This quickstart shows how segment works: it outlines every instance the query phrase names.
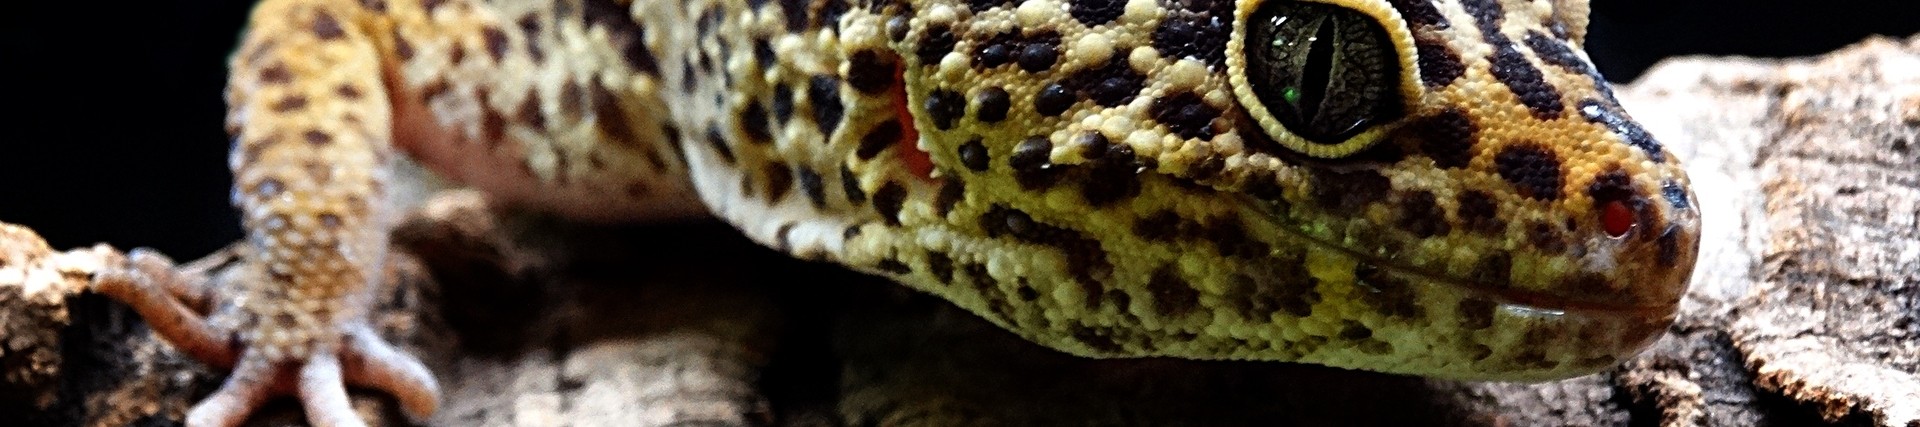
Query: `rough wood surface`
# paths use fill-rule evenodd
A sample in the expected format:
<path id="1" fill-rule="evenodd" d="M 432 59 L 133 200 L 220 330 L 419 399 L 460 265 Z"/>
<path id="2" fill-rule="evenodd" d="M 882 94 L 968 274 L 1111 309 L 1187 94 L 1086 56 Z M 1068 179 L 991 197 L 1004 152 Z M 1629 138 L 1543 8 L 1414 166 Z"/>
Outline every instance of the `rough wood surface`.
<path id="1" fill-rule="evenodd" d="M 532 216 L 494 214 L 473 193 L 445 192 L 427 202 L 396 232 L 398 249 L 376 319 L 383 332 L 427 360 L 447 389 L 446 405 L 429 424 L 498 426 L 767 425 L 1660 425 L 1664 426 L 1869 425 L 1920 427 L 1920 214 L 1920 37 L 1909 41 L 1872 40 L 1821 58 L 1787 61 L 1695 58 L 1669 61 L 1619 93 L 1639 120 L 1688 161 L 1706 223 L 1700 265 L 1676 326 L 1646 353 L 1607 373 L 1544 384 L 1460 383 L 1284 364 L 1078 359 L 1033 346 L 932 298 L 828 266 L 792 261 L 749 244 L 721 224 L 700 223 L 614 229 L 568 225 Z M 87 272 L 121 258 L 106 246 L 56 254 L 24 227 L 0 227 L 0 420 L 25 420 L 30 425 L 169 425 L 222 378 L 159 343 L 126 309 L 85 292 Z M 356 392 L 356 408 L 382 426 L 401 422 L 390 401 L 376 394 Z M 284 401 L 253 418 L 254 425 L 299 425 L 296 406 Z"/>

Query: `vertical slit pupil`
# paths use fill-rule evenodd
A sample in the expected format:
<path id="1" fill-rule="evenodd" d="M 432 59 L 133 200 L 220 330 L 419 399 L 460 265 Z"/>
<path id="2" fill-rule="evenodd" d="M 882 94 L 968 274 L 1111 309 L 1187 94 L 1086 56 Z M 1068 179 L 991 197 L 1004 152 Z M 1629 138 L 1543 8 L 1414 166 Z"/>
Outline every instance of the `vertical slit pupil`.
<path id="1" fill-rule="evenodd" d="M 1301 113 L 1302 119 L 1314 127 L 1323 127 L 1326 119 L 1322 113 L 1322 108 L 1331 84 L 1332 65 L 1334 52 L 1335 27 L 1339 24 L 1331 19 L 1324 19 L 1317 27 L 1309 46 L 1307 58 L 1303 65 L 1304 77 L 1301 81 L 1302 96 L 1296 107 Z"/>

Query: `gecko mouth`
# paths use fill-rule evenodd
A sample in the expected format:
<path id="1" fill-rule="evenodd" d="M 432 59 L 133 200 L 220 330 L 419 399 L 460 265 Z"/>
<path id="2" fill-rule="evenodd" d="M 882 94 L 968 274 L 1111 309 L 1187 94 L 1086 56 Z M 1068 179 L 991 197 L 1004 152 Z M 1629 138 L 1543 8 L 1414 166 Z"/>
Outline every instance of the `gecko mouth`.
<path id="1" fill-rule="evenodd" d="M 1543 314 L 1557 315 L 1648 318 L 1670 316 L 1678 307 L 1678 298 L 1661 302 L 1648 302 L 1652 288 L 1649 283 L 1636 283 L 1621 290 L 1611 301 L 1603 299 L 1604 295 L 1591 295 L 1584 297 L 1568 294 L 1580 291 L 1571 289 L 1559 292 L 1515 288 L 1511 283 L 1498 283 L 1459 277 L 1397 261 L 1390 258 L 1371 254 L 1318 238 L 1288 227 L 1280 227 L 1297 238 L 1308 241 L 1322 249 L 1334 251 L 1357 260 L 1362 265 L 1369 265 L 1386 272 L 1434 284 L 1507 307 Z M 1379 289 L 1360 283 L 1374 291 Z"/>

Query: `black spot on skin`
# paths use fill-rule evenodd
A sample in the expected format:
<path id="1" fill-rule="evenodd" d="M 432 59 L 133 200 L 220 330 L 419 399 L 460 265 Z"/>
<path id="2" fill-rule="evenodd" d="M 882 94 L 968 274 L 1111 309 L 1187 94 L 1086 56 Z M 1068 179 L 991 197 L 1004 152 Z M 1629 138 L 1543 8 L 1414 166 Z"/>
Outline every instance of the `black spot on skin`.
<path id="1" fill-rule="evenodd" d="M 1244 187 L 1246 193 L 1259 199 L 1274 202 L 1284 202 L 1284 189 L 1272 174 L 1261 174 L 1257 173 L 1249 177 Z M 1224 163 L 1220 166 L 1224 169 Z"/>
<path id="2" fill-rule="evenodd" d="M 1083 326 L 1076 326 L 1071 329 L 1072 336 L 1077 340 L 1098 352 L 1109 354 L 1119 354 L 1125 352 L 1125 348 L 1119 344 L 1112 338 L 1102 333 L 1102 331 Z"/>
<path id="3" fill-rule="evenodd" d="M 1310 275 L 1298 274 L 1305 267 L 1302 259 L 1296 256 L 1273 260 L 1271 264 L 1263 266 L 1249 274 L 1237 275 L 1229 285 L 1222 296 L 1244 319 L 1256 322 L 1270 322 L 1274 315 L 1283 313 L 1298 318 L 1309 317 L 1313 312 L 1312 307 L 1323 299 L 1316 289 L 1319 281 Z"/>
<path id="4" fill-rule="evenodd" d="M 1462 0 L 1461 4 L 1468 14 L 1475 18 L 1477 26 L 1485 33 L 1498 33 L 1500 24 L 1504 17 L 1504 10 L 1497 0 Z"/>
<path id="5" fill-rule="evenodd" d="M 801 167 L 796 170 L 799 183 L 803 191 L 808 197 L 812 204 L 817 210 L 826 207 L 826 198 L 825 189 L 822 176 L 810 168 Z"/>
<path id="6" fill-rule="evenodd" d="M 734 164 L 737 160 L 729 145 L 725 137 L 717 128 L 709 127 L 706 136 L 706 140 L 709 146 L 717 152 L 721 157 L 723 161 L 729 164 Z"/>
<path id="7" fill-rule="evenodd" d="M 1430 0 L 1388 0 L 1389 4 L 1396 10 L 1410 23 L 1419 26 L 1430 26 L 1440 28 L 1448 28 L 1450 24 L 1443 14 L 1435 8 Z"/>
<path id="8" fill-rule="evenodd" d="M 1038 73 L 1052 68 L 1057 62 L 1059 53 L 1058 48 L 1060 40 L 1058 33 L 1044 33 L 1027 39 L 1020 50 L 1016 62 L 1022 70 L 1031 73 Z"/>
<path id="9" fill-rule="evenodd" d="M 946 25 L 934 25 L 927 28 L 915 52 L 921 66 L 936 66 L 944 56 L 953 50 L 957 42 L 956 36 L 952 33 L 951 28 Z"/>
<path id="10" fill-rule="evenodd" d="M 1050 162 L 1052 143 L 1044 137 L 1036 136 L 1027 138 L 1017 145 L 1008 160 L 1008 165 L 1014 170 L 1016 179 L 1024 190 L 1044 189 L 1051 186 L 1058 181 L 1058 170 Z"/>
<path id="11" fill-rule="evenodd" d="M 585 97 L 585 92 L 578 82 L 572 80 L 568 80 L 562 85 L 560 99 L 560 109 L 563 115 L 570 116 L 576 116 L 580 115 L 582 111 L 581 104 Z"/>
<path id="12" fill-rule="evenodd" d="M 482 29 L 483 41 L 490 58 L 496 63 L 503 61 L 509 47 L 509 42 L 507 34 L 502 30 L 498 28 L 489 26 Z"/>
<path id="13" fill-rule="evenodd" d="M 681 91 L 690 94 L 696 89 L 700 80 L 692 62 L 683 62 L 681 71 L 682 79 Z M 701 58 L 706 58 L 704 52 Z"/>
<path id="14" fill-rule="evenodd" d="M 1191 139 L 1210 139 L 1215 133 L 1211 122 L 1220 115 L 1222 111 L 1205 103 L 1203 97 L 1191 92 L 1182 92 L 1169 96 L 1155 98 L 1150 106 L 1149 111 L 1153 118 L 1181 137 Z"/>
<path id="15" fill-rule="evenodd" d="M 1598 75 L 1593 66 L 1583 59 L 1568 46 L 1559 40 L 1536 31 L 1529 31 L 1523 42 L 1541 58 L 1543 62 L 1580 74 L 1592 76 Z"/>
<path id="16" fill-rule="evenodd" d="M 938 130 L 950 130 L 955 126 L 965 113 L 966 101 L 960 93 L 950 90 L 940 89 L 932 92 L 924 102 L 924 108 Z"/>
<path id="17" fill-rule="evenodd" d="M 1489 193 L 1478 191 L 1470 191 L 1462 192 L 1458 199 L 1458 206 L 1456 215 L 1463 224 L 1466 229 L 1491 235 L 1497 235 L 1505 231 L 1506 223 L 1500 217 L 1497 204 Z"/>
<path id="18" fill-rule="evenodd" d="M 387 3 L 383 0 L 360 0 L 361 5 L 370 11 L 375 12 L 385 12 L 387 9 Z"/>
<path id="19" fill-rule="evenodd" d="M 332 136 L 326 132 L 315 129 L 316 130 L 309 130 L 303 133 L 303 139 L 309 144 L 315 146 L 323 146 L 331 144 L 333 140 Z"/>
<path id="20" fill-rule="evenodd" d="M 275 85 L 286 84 L 292 80 L 292 73 L 282 64 L 277 63 L 263 68 L 259 71 L 259 79 L 263 84 Z"/>
<path id="21" fill-rule="evenodd" d="M 1077 231 L 1038 222 L 1024 212 L 1001 205 L 992 205 L 988 211 L 980 216 L 980 226 L 992 238 L 1007 236 L 1023 243 L 1050 246 L 1059 249 L 1066 258 L 1069 273 L 1080 283 L 1085 286 L 1090 299 L 1102 294 L 1096 287 L 1101 283 L 1098 279 L 1111 274 L 1112 268 L 1100 243 Z"/>
<path id="22" fill-rule="evenodd" d="M 506 119 L 496 110 L 489 108 L 484 110 L 480 121 L 481 127 L 481 139 L 488 142 L 490 146 L 496 146 L 505 141 Z M 614 143 L 633 143 L 633 140 L 613 140 Z"/>
<path id="23" fill-rule="evenodd" d="M 548 43 L 540 37 L 543 26 L 537 15 L 529 13 L 515 23 L 523 35 L 524 46 L 533 62 L 537 63 L 543 63 L 545 58 L 543 44 Z"/>
<path id="24" fill-rule="evenodd" d="M 1370 288 L 1372 292 L 1361 293 L 1361 298 L 1363 302 L 1373 307 L 1380 313 L 1390 317 L 1401 318 L 1416 318 L 1424 316 L 1424 311 L 1416 300 L 1417 296 L 1412 286 L 1404 279 L 1395 274 L 1378 268 L 1370 264 L 1360 264 L 1355 271 L 1355 278 L 1362 286 Z"/>
<path id="25" fill-rule="evenodd" d="M 992 43 L 981 46 L 976 52 L 973 63 L 974 66 L 980 68 L 991 68 L 1006 64 L 1011 58 L 1010 47 L 1006 44 L 996 43 Z"/>
<path id="26" fill-rule="evenodd" d="M 537 130 L 545 131 L 548 125 L 546 113 L 540 108 L 539 100 L 535 97 L 528 96 L 516 109 L 515 114 L 515 120 Z M 351 88 L 343 85 L 342 89 L 349 89 Z"/>
<path id="27" fill-rule="evenodd" d="M 942 217 L 946 216 L 955 206 L 959 202 L 965 199 L 965 182 L 948 176 L 943 183 L 936 197 L 935 204 L 936 214 Z"/>
<path id="28" fill-rule="evenodd" d="M 817 13 L 819 18 L 814 23 L 815 28 L 837 27 L 843 15 L 849 8 L 849 4 L 844 0 L 821 0 L 820 7 Z"/>
<path id="29" fill-rule="evenodd" d="M 1671 268 L 1677 265 L 1680 252 L 1680 225 L 1669 225 L 1655 241 L 1656 249 L 1656 260 L 1661 267 Z"/>
<path id="30" fill-rule="evenodd" d="M 1171 242 L 1186 232 L 1185 221 L 1176 213 L 1170 210 L 1163 210 L 1138 219 L 1133 228 L 1134 234 L 1144 240 L 1164 243 Z"/>
<path id="31" fill-rule="evenodd" d="M 1558 254 L 1567 251 L 1567 243 L 1561 232 L 1551 224 L 1540 222 L 1534 222 L 1527 229 L 1528 242 L 1536 249 L 1547 254 Z"/>
<path id="32" fill-rule="evenodd" d="M 284 98 L 270 106 L 270 109 L 275 112 L 285 113 L 303 109 L 308 105 L 308 98 L 301 95 L 292 95 Z"/>
<path id="33" fill-rule="evenodd" d="M 1185 316 L 1197 308 L 1200 302 L 1200 292 L 1184 280 L 1173 267 L 1169 265 L 1160 267 L 1151 277 L 1147 285 L 1147 290 L 1152 296 L 1151 301 L 1155 310 L 1166 317 L 1173 318 Z"/>
<path id="34" fill-rule="evenodd" d="M 345 32 L 338 20 L 325 11 L 316 13 L 311 28 L 311 30 L 316 37 L 322 40 L 336 40 L 345 37 Z"/>
<path id="35" fill-rule="evenodd" d="M 1116 107 L 1131 101 L 1144 86 L 1145 76 L 1133 70 L 1126 59 L 1128 55 L 1117 53 L 1112 55 L 1108 63 L 1103 66 L 1082 70 L 1065 79 L 1062 84 L 1083 94 L 1099 105 L 1106 107 Z"/>
<path id="36" fill-rule="evenodd" d="M 1314 174 L 1312 180 L 1314 200 L 1324 208 L 1338 212 L 1357 212 L 1366 206 L 1384 199 L 1391 188 L 1391 181 L 1377 172 L 1360 170 L 1359 171 L 1343 172 L 1324 171 Z"/>
<path id="37" fill-rule="evenodd" d="M 773 67 L 777 58 L 769 40 L 763 37 L 755 37 L 751 43 L 755 59 L 762 69 L 769 69 Z"/>
<path id="38" fill-rule="evenodd" d="M 1495 164 L 1498 174 L 1517 189 L 1522 196 L 1538 200 L 1551 201 L 1559 199 L 1562 195 L 1563 175 L 1560 161 L 1551 150 L 1536 145 L 1526 144 L 1517 144 L 1505 148 L 1495 157 Z"/>
<path id="39" fill-rule="evenodd" d="M 899 215 L 906 196 L 905 188 L 896 182 L 889 181 L 873 193 L 873 206 L 887 224 L 894 226 L 901 226 Z"/>
<path id="40" fill-rule="evenodd" d="M 848 70 L 846 74 L 846 80 L 849 86 L 862 93 L 870 95 L 879 94 L 892 87 L 898 63 L 893 56 L 884 54 L 872 49 L 864 49 L 854 53 L 848 60 Z"/>
<path id="41" fill-rule="evenodd" d="M 1240 219 L 1236 216 L 1225 216 L 1211 219 L 1200 231 L 1199 237 L 1206 242 L 1210 242 L 1218 253 L 1224 256 L 1257 260 L 1269 256 L 1272 248 L 1266 243 L 1252 238 Z"/>
<path id="42" fill-rule="evenodd" d="M 1014 53 L 1022 47 L 1019 37 L 1019 29 L 1015 28 L 1011 30 L 997 34 L 987 39 L 977 42 L 973 52 L 973 59 L 970 65 L 976 69 L 984 70 L 991 69 L 1012 62 Z"/>
<path id="43" fill-rule="evenodd" d="M 639 131 L 633 128 L 635 122 L 630 120 L 620 105 L 618 96 L 606 88 L 596 85 L 587 94 L 589 98 L 589 105 L 595 115 L 594 126 L 611 142 L 620 146 L 637 147 L 643 145 Z M 732 162 L 732 154 L 722 143 L 718 149 L 723 152 L 722 156 Z M 710 139 L 719 138 L 718 130 L 712 130 Z"/>
<path id="44" fill-rule="evenodd" d="M 1078 21 L 1089 27 L 1107 24 L 1123 14 L 1126 0 L 1070 0 L 1069 13 Z"/>
<path id="45" fill-rule="evenodd" d="M 908 274 L 912 272 L 911 268 L 905 264 L 897 260 L 891 259 L 883 259 L 876 264 L 875 268 L 884 272 L 900 275 Z"/>
<path id="46" fill-rule="evenodd" d="M 1140 190 L 1139 174 L 1142 168 L 1131 147 L 1127 145 L 1109 145 L 1103 156 L 1088 163 L 1087 167 L 1088 175 L 1081 188 L 1081 194 L 1088 205 L 1096 207 L 1105 207 L 1138 195 Z"/>
<path id="47" fill-rule="evenodd" d="M 928 252 L 928 272 L 934 276 L 941 284 L 950 284 L 953 280 L 953 262 L 950 256 L 943 252 Z"/>
<path id="48" fill-rule="evenodd" d="M 793 174 L 791 169 L 787 164 L 777 161 L 770 161 L 763 167 L 763 174 L 767 182 L 768 200 L 770 204 L 780 202 L 789 192 L 793 185 Z"/>
<path id="49" fill-rule="evenodd" d="M 1460 301 L 1456 307 L 1456 315 L 1465 330 L 1481 330 L 1492 326 L 1494 319 L 1496 305 L 1490 301 L 1478 298 L 1468 298 Z"/>
<path id="50" fill-rule="evenodd" d="M 1627 118 L 1620 112 L 1596 100 L 1583 100 L 1579 106 L 1579 110 L 1583 117 L 1590 122 L 1604 125 L 1624 139 L 1630 145 L 1640 149 L 1648 155 L 1649 159 L 1655 162 L 1664 162 L 1666 158 L 1663 147 L 1653 136 L 1636 122 Z"/>
<path id="51" fill-rule="evenodd" d="M 982 123 L 996 123 L 1005 119 L 1010 106 L 1010 101 L 1008 93 L 999 87 L 989 87 L 981 90 L 975 99 L 975 118 Z"/>
<path id="52" fill-rule="evenodd" d="M 1399 226 L 1415 236 L 1421 238 L 1426 238 L 1449 233 L 1451 229 L 1444 212 L 1437 203 L 1437 198 L 1433 193 L 1425 191 L 1418 191 L 1406 195 L 1399 203 L 1401 217 L 1398 222 Z"/>
<path id="53" fill-rule="evenodd" d="M 1074 139 L 1073 143 L 1076 149 L 1081 153 L 1083 158 L 1090 160 L 1098 160 L 1104 158 L 1110 148 L 1110 141 L 1103 133 L 1096 131 L 1086 131 Z"/>
<path id="54" fill-rule="evenodd" d="M 1468 166 L 1474 155 L 1473 148 L 1478 137 L 1476 124 L 1462 111 L 1455 109 L 1449 109 L 1440 113 L 1418 120 L 1409 130 L 1420 142 L 1420 148 L 1430 158 L 1434 160 L 1436 166 L 1444 168 L 1462 168 Z"/>
<path id="55" fill-rule="evenodd" d="M 1634 184 L 1631 176 L 1621 169 L 1615 168 L 1597 175 L 1589 185 L 1587 191 L 1588 195 L 1593 198 L 1596 204 L 1602 204 L 1610 202 L 1629 202 L 1644 203 L 1645 198 Z"/>
<path id="56" fill-rule="evenodd" d="M 857 206 L 865 202 L 866 198 L 866 194 L 859 184 L 858 178 L 846 165 L 842 165 L 840 169 L 840 177 L 842 185 L 842 189 L 850 203 Z"/>
<path id="57" fill-rule="evenodd" d="M 1512 260 L 1510 255 L 1506 253 L 1493 253 L 1476 264 L 1468 279 L 1482 286 L 1506 287 L 1511 285 L 1511 278 Z"/>
<path id="58" fill-rule="evenodd" d="M 660 129 L 665 136 L 668 145 L 682 164 L 686 164 L 685 149 L 682 144 L 682 135 L 679 128 L 670 124 L 664 124 Z"/>
<path id="59" fill-rule="evenodd" d="M 977 172 L 984 172 L 990 167 L 990 155 L 988 150 L 983 144 L 981 139 L 975 138 L 961 145 L 957 150 L 957 154 L 963 165 L 970 170 Z"/>
<path id="60" fill-rule="evenodd" d="M 792 251 L 790 236 L 793 229 L 798 224 L 791 222 L 783 224 L 777 231 L 775 238 L 776 242 L 775 249 L 784 253 L 791 253 Z"/>
<path id="61" fill-rule="evenodd" d="M 994 7 L 1006 5 L 1010 4 L 1012 0 L 968 0 L 970 10 L 976 13 L 984 12 Z"/>
<path id="62" fill-rule="evenodd" d="M 1044 116 L 1057 116 L 1063 113 L 1073 104 L 1078 101 L 1077 94 L 1060 83 L 1052 83 L 1043 88 L 1034 98 L 1034 107 L 1036 112 Z"/>
<path id="63" fill-rule="evenodd" d="M 891 119 L 877 125 L 862 136 L 855 154 L 860 160 L 869 160 L 885 149 L 893 146 L 903 138 L 904 128 L 898 119 Z"/>
<path id="64" fill-rule="evenodd" d="M 839 85 L 839 80 L 833 76 L 825 75 L 815 75 L 809 81 L 808 95 L 813 107 L 813 118 L 822 136 L 831 136 L 836 128 L 840 125 L 844 111 L 844 107 L 840 98 Z"/>
<path id="65" fill-rule="evenodd" d="M 1690 209 L 1690 200 L 1686 189 L 1674 181 L 1669 180 L 1662 183 L 1662 194 L 1672 208 L 1676 210 L 1682 211 Z"/>
<path id="66" fill-rule="evenodd" d="M 1166 9 L 1168 13 L 1151 35 L 1152 46 L 1165 57 L 1174 59 L 1193 58 L 1215 68 L 1224 64 L 1225 47 L 1231 30 L 1233 1 L 1223 0 L 1176 0 L 1171 2 L 1174 7 Z"/>
<path id="67" fill-rule="evenodd" d="M 588 23 L 605 27 L 612 43 L 619 48 L 626 63 L 632 68 L 646 74 L 659 77 L 660 71 L 657 59 L 651 50 L 644 45 L 645 29 L 633 20 L 629 10 L 625 7 L 608 0 L 585 0 L 583 6 L 583 16 Z"/>
<path id="68" fill-rule="evenodd" d="M 1440 88 L 1451 84 L 1465 74 L 1467 68 L 1459 57 L 1442 39 L 1423 37 L 1417 37 L 1415 44 L 1422 82 L 1429 88 Z"/>
<path id="69" fill-rule="evenodd" d="M 1546 81 L 1542 73 L 1529 62 L 1506 37 L 1502 36 L 1498 38 L 1502 43 L 1495 44 L 1495 53 L 1488 59 L 1492 62 L 1491 73 L 1515 94 L 1523 104 L 1527 106 L 1535 117 L 1544 120 L 1550 120 L 1560 118 L 1565 107 L 1561 99 L 1561 94 L 1556 88 Z"/>
<path id="70" fill-rule="evenodd" d="M 740 115 L 741 125 L 749 141 L 757 143 L 772 143 L 772 137 L 767 110 L 760 103 L 751 101 L 746 103 Z"/>
<path id="71" fill-rule="evenodd" d="M 808 23 L 808 7 L 812 1 L 810 0 L 779 0 L 784 21 L 788 32 L 793 33 L 805 31 Z"/>
<path id="72" fill-rule="evenodd" d="M 392 39 L 394 44 L 393 51 L 396 56 L 402 60 L 411 60 L 415 54 L 414 46 L 402 36 L 398 26 L 392 30 Z"/>
<path id="73" fill-rule="evenodd" d="M 774 86 L 770 106 L 771 112 L 778 123 L 785 124 L 791 119 L 794 103 L 794 94 L 790 86 L 784 83 L 779 83 Z"/>

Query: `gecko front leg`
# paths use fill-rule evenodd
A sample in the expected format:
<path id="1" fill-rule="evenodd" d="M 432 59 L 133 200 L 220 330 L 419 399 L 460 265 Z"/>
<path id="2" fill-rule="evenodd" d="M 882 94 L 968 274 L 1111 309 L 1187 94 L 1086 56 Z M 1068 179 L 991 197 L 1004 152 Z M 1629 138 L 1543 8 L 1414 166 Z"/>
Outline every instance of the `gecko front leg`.
<path id="1" fill-rule="evenodd" d="M 242 262 L 249 273 L 226 289 L 208 289 L 206 274 L 177 268 L 156 253 L 134 253 L 126 267 L 96 277 L 96 289 L 133 307 L 154 326 L 155 331 L 184 352 L 215 367 L 233 367 L 233 373 L 217 391 L 195 406 L 186 417 L 188 426 L 231 426 L 240 424 L 263 401 L 277 395 L 298 395 L 312 424 L 323 426 L 365 425 L 349 407 L 345 384 L 365 386 L 393 393 L 409 416 L 424 420 L 437 408 L 438 387 L 422 363 L 385 343 L 366 322 L 372 280 L 378 280 L 388 244 L 383 214 L 389 160 L 393 155 L 393 115 L 384 78 L 382 41 L 373 35 L 383 23 L 358 2 L 315 0 L 268 0 L 253 11 L 252 28 L 234 59 L 229 91 L 229 129 L 236 141 L 229 161 L 235 177 L 233 196 L 247 233 Z M 234 305 L 242 319 L 233 327 L 208 324 L 205 312 L 209 295 Z"/>

